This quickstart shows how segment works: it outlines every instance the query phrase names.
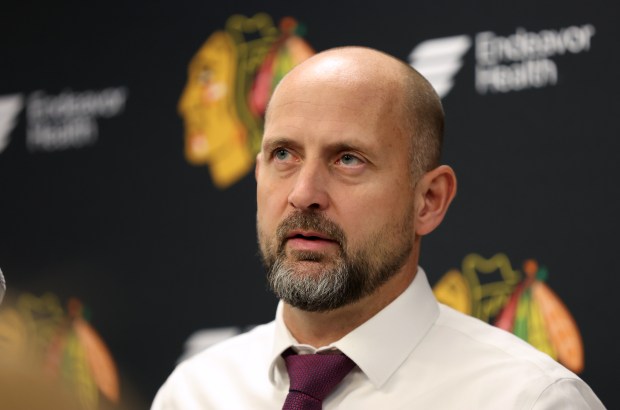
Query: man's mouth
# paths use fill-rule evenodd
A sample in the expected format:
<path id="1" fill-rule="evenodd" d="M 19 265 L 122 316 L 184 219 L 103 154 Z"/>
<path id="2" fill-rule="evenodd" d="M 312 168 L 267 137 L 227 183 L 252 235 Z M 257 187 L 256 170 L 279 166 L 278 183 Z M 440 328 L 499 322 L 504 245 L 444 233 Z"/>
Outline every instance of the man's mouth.
<path id="1" fill-rule="evenodd" d="M 323 251 L 336 245 L 339 245 L 337 241 L 332 238 L 328 235 L 320 232 L 312 231 L 295 230 L 290 232 L 286 236 L 286 244 L 290 249 L 302 251 Z"/>
<path id="2" fill-rule="evenodd" d="M 310 231 L 293 231 L 288 234 L 286 238 L 287 240 L 294 239 L 301 239 L 313 241 L 319 240 L 330 241 L 335 241 L 327 235 L 318 232 Z"/>

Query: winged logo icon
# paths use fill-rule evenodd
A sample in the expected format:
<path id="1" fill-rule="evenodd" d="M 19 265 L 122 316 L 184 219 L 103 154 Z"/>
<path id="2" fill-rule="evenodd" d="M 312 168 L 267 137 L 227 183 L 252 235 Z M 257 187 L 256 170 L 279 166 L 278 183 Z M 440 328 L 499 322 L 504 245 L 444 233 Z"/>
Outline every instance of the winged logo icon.
<path id="1" fill-rule="evenodd" d="M 10 141 L 10 134 L 17 123 L 17 117 L 23 106 L 23 96 L 20 94 L 14 94 L 12 95 L 0 96 L 0 153 L 4 152 Z"/>

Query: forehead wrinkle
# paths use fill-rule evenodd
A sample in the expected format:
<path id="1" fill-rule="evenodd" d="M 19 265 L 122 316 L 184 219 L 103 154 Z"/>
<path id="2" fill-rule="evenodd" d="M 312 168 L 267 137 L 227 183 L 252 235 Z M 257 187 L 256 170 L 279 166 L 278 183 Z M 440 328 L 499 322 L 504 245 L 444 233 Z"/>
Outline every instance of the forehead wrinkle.
<path id="1" fill-rule="evenodd" d="M 267 141 L 264 147 L 281 144 L 301 148 L 315 140 L 323 140 L 323 150 L 338 151 L 354 150 L 366 154 L 371 154 L 373 149 L 376 150 L 378 145 L 385 143 L 386 131 L 377 129 L 380 125 L 379 121 L 359 127 L 352 127 L 350 118 L 325 118 L 319 113 L 312 112 L 292 114 L 275 112 L 279 106 L 274 106 L 273 116 L 270 121 L 271 124 L 266 124 L 263 142 Z M 364 119 L 379 119 L 386 116 L 386 112 L 390 112 L 389 104 L 385 104 L 376 112 L 364 112 Z M 306 125 L 296 123 L 295 119 L 316 121 L 311 132 L 307 134 L 308 129 Z M 343 107 L 357 115 L 358 110 L 349 106 L 334 104 L 330 104 L 331 107 Z M 318 104 L 306 101 L 299 101 L 308 104 L 324 107 L 324 104 Z M 334 127 L 327 124 L 340 124 Z M 287 101 L 286 105 L 293 103 Z M 289 133 L 294 132 L 295 137 Z"/>
<path id="2" fill-rule="evenodd" d="M 271 105 L 271 116 L 273 116 L 273 111 L 279 108 L 286 107 L 296 104 L 301 104 L 318 107 L 325 108 L 334 107 L 343 108 L 354 113 L 356 109 L 347 104 L 334 104 L 329 101 L 329 95 L 324 98 L 317 102 L 305 100 L 290 100 L 281 102 L 277 100 L 284 98 L 282 97 L 274 99 Z M 361 97 L 358 99 L 362 99 Z"/>
<path id="3" fill-rule="evenodd" d="M 288 127 L 297 128 L 302 128 L 295 125 L 295 119 L 316 121 L 318 126 L 322 123 L 348 124 L 351 120 L 347 117 L 326 119 L 323 112 L 334 110 L 339 110 L 346 115 L 350 115 L 361 116 L 362 121 L 374 120 L 374 123 L 367 123 L 366 127 L 369 125 L 373 127 L 379 126 L 382 118 L 390 115 L 394 110 L 394 102 L 382 95 L 372 95 L 372 99 L 376 101 L 373 106 L 362 102 L 369 102 L 370 100 L 361 96 L 349 96 L 350 103 L 341 102 L 339 103 L 334 103 L 329 100 L 329 93 L 324 98 L 314 101 L 300 99 L 290 100 L 286 100 L 285 96 L 273 100 L 270 105 L 266 116 L 265 129 L 273 126 L 273 123 L 282 122 Z M 309 109 L 311 107 L 318 107 L 318 110 Z M 294 108 L 295 104 L 300 104 L 300 107 Z M 290 111 L 286 108 L 293 107 Z M 304 110 L 305 105 L 308 109 Z"/>

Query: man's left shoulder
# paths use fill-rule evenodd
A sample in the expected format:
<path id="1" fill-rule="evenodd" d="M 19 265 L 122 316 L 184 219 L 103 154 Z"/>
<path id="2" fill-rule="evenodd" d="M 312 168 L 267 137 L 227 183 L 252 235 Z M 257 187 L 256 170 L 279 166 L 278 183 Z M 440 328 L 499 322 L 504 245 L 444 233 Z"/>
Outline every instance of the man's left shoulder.
<path id="1" fill-rule="evenodd" d="M 492 365 L 494 361 L 501 363 L 503 367 L 510 366 L 516 369 L 521 369 L 531 375 L 537 374 L 541 376 L 553 378 L 579 378 L 574 374 L 549 356 L 513 334 L 484 322 L 476 318 L 464 314 L 444 305 L 440 305 L 440 315 L 435 326 L 435 330 L 448 340 L 447 344 L 459 345 L 457 350 L 467 354 L 466 356 Z"/>
<path id="2" fill-rule="evenodd" d="M 440 314 L 433 328 L 427 336 L 427 341 L 417 354 L 424 361 L 432 360 L 436 363 L 443 363 L 442 368 L 450 370 L 446 376 L 441 376 L 448 385 L 458 385 L 467 386 L 467 394 L 476 395 L 476 391 L 490 403 L 510 402 L 514 406 L 508 408 L 544 409 L 549 408 L 584 409 L 605 409 L 602 404 L 588 385 L 575 374 L 547 355 L 511 333 L 464 314 L 444 305 L 440 305 Z M 559 406 L 563 402 L 567 406 Z"/>

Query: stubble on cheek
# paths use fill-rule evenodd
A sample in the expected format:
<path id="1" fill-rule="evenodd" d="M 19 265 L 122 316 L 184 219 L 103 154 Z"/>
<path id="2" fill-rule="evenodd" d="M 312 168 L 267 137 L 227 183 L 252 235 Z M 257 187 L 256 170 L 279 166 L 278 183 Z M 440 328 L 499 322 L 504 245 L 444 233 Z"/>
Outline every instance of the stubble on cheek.
<path id="1" fill-rule="evenodd" d="M 259 255 L 264 266 L 268 271 L 275 262 L 277 249 L 274 243 L 275 241 L 269 238 L 274 238 L 274 235 L 268 235 L 264 232 L 257 216 L 257 222 L 256 226 L 257 232 L 257 237 L 259 248 Z"/>

